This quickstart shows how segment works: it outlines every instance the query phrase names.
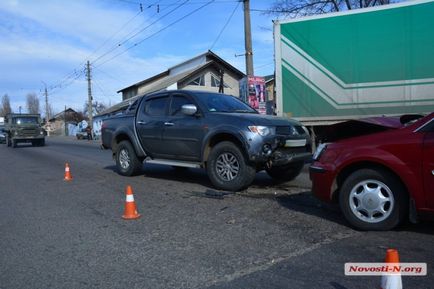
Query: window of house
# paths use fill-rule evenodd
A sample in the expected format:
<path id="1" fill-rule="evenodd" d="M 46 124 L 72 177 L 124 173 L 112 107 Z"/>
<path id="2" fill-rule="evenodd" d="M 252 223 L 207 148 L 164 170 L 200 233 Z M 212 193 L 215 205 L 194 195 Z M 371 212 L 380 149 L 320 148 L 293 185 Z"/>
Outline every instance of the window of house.
<path id="1" fill-rule="evenodd" d="M 220 87 L 220 77 L 214 76 L 216 75 L 211 74 L 211 86 L 214 87 Z M 225 83 L 223 83 L 223 85 L 225 88 L 229 88 L 229 86 Z"/>
<path id="2" fill-rule="evenodd" d="M 168 97 L 166 96 L 164 97 L 154 98 L 147 101 L 146 102 L 144 109 L 146 114 L 153 116 L 160 116 L 165 115 L 167 102 L 168 102 Z"/>
<path id="3" fill-rule="evenodd" d="M 205 86 L 205 82 L 204 75 L 202 75 L 198 77 L 189 82 L 188 85 L 203 86 Z"/>

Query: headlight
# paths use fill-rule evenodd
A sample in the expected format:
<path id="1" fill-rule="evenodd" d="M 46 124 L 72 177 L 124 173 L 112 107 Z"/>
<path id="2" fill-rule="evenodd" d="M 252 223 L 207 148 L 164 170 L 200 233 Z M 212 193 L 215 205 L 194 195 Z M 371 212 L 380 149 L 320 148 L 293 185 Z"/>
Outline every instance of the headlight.
<path id="1" fill-rule="evenodd" d="M 262 136 L 266 136 L 270 134 L 271 134 L 272 130 L 268 127 L 264 126 L 248 126 L 249 130 L 254 133 L 258 134 Z"/>
<path id="2" fill-rule="evenodd" d="M 317 148 L 313 156 L 313 160 L 318 160 L 324 151 L 326 150 L 328 143 L 321 143 Z"/>

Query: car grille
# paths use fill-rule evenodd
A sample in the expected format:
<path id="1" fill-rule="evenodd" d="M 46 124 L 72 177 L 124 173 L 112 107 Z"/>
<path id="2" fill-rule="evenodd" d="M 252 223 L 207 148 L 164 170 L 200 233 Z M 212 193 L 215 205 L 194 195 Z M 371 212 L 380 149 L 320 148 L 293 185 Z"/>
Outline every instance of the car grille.
<path id="1" fill-rule="evenodd" d="M 21 136 L 36 136 L 38 133 L 38 131 L 34 129 L 21 129 L 19 133 L 20 133 Z"/>
<path id="2" fill-rule="evenodd" d="M 279 135 L 293 135 L 292 131 L 291 126 L 277 126 L 276 129 L 276 134 Z M 300 135 L 304 135 L 305 133 L 305 132 L 302 126 L 294 126 L 295 131 Z"/>

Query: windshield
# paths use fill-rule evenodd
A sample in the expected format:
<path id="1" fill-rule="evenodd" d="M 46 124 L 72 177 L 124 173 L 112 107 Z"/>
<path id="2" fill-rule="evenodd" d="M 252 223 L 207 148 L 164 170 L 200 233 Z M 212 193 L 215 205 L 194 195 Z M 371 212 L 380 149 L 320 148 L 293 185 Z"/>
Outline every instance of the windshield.
<path id="1" fill-rule="evenodd" d="M 235 97 L 223 94 L 213 93 L 199 93 L 199 98 L 205 107 L 207 111 L 212 112 L 217 112 L 238 113 L 257 113 L 257 111 L 252 108 L 242 101 Z"/>
<path id="2" fill-rule="evenodd" d="M 36 117 L 15 117 L 17 118 L 13 118 L 13 124 L 38 124 L 38 118 Z"/>

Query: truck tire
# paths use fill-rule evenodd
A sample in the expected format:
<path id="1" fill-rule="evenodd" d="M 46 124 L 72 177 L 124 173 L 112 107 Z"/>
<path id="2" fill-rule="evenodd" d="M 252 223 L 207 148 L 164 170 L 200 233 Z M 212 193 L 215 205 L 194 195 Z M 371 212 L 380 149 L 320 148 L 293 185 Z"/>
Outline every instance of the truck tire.
<path id="1" fill-rule="evenodd" d="M 247 162 L 245 157 L 239 148 L 233 142 L 224 141 L 214 146 L 211 151 L 207 163 L 207 172 L 211 182 L 216 188 L 231 191 L 238 191 L 247 187 L 252 183 L 256 174 L 256 169 Z"/>
<path id="2" fill-rule="evenodd" d="M 405 189 L 399 180 L 392 174 L 384 170 L 378 169 L 361 169 L 351 174 L 344 182 L 340 190 L 339 197 L 339 205 L 345 217 L 352 226 L 360 230 L 371 230 L 380 231 L 389 230 L 401 223 L 408 214 L 408 195 Z"/>
<path id="3" fill-rule="evenodd" d="M 38 141 L 37 146 L 45 146 L 45 139 L 42 139 Z"/>
<path id="4" fill-rule="evenodd" d="M 10 137 L 8 136 L 6 136 L 6 143 L 8 147 L 11 147 L 12 143 Z"/>
<path id="5" fill-rule="evenodd" d="M 272 167 L 268 169 L 266 169 L 267 174 L 274 179 L 278 180 L 279 181 L 284 181 L 286 182 L 294 180 L 300 173 L 304 166 L 304 162 L 297 162 L 289 165 Z"/>
<path id="6" fill-rule="evenodd" d="M 12 139 L 12 147 L 15 148 L 17 147 L 17 140 Z"/>
<path id="7" fill-rule="evenodd" d="M 127 176 L 133 176 L 139 173 L 142 167 L 142 163 L 137 156 L 133 147 L 129 141 L 122 141 L 117 145 L 116 156 L 116 162 L 117 170 L 120 175 Z"/>

